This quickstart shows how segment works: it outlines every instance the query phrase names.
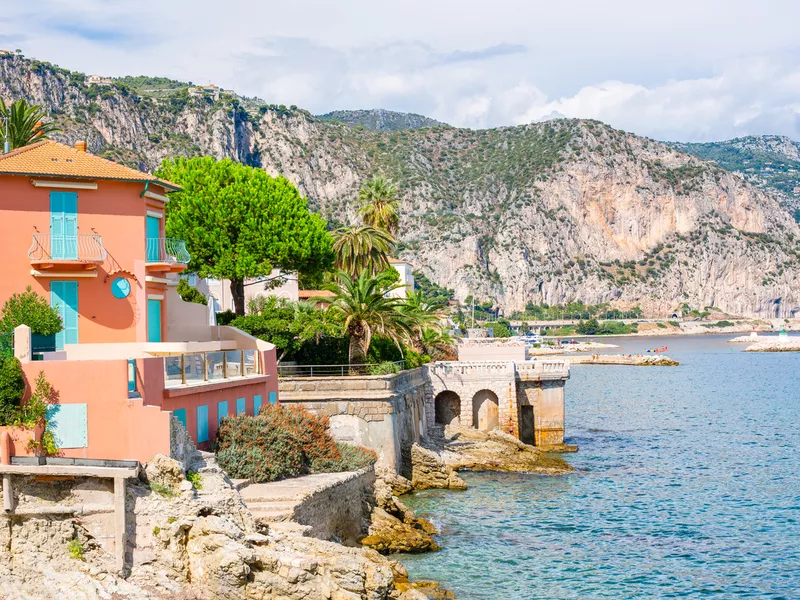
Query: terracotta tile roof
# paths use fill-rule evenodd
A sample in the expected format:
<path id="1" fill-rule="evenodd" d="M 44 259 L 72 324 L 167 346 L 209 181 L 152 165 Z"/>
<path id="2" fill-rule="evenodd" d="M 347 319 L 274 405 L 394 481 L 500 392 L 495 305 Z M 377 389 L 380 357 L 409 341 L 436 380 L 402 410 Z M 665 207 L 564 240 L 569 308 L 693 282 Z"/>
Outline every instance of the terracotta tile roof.
<path id="1" fill-rule="evenodd" d="M 12 151 L 6 154 L 0 154 L 0 174 L 61 177 L 87 179 L 151 182 L 158 184 L 168 190 L 180 190 L 179 186 L 169 182 L 161 180 L 150 174 L 139 171 L 83 151 L 49 140 L 44 140 Z"/>

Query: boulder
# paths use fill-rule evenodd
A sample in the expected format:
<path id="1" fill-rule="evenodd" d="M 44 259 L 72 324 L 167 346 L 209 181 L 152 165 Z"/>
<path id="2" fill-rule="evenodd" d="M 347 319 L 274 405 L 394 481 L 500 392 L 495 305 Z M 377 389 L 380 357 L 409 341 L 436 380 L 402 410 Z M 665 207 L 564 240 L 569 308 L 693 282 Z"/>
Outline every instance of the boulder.
<path id="1" fill-rule="evenodd" d="M 185 481 L 185 474 L 182 463 L 162 454 L 156 454 L 151 461 L 146 464 L 144 470 L 144 480 L 148 483 L 155 483 L 159 485 L 165 486 L 173 490 L 178 490 L 182 482 Z"/>
<path id="2" fill-rule="evenodd" d="M 411 482 L 414 488 L 419 490 L 428 489 L 442 489 L 463 490 L 467 488 L 466 484 L 451 467 L 447 465 L 439 455 L 433 451 L 414 444 L 411 449 L 412 469 L 412 478 Z"/>

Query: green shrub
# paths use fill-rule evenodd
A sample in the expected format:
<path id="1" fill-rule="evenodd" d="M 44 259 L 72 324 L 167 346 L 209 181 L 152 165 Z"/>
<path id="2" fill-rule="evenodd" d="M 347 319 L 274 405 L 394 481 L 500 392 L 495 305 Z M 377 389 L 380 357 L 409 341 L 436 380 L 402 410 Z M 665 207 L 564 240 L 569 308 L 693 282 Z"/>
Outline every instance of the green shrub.
<path id="1" fill-rule="evenodd" d="M 249 479 L 256 482 L 264 482 L 311 473 L 346 471 L 356 463 L 363 465 L 376 461 L 375 453 L 363 448 L 355 447 L 351 449 L 336 443 L 328 433 L 329 422 L 327 417 L 315 415 L 297 407 L 285 407 L 278 405 L 265 405 L 257 417 L 242 415 L 226 418 L 220 426 L 217 439 L 217 456 L 220 466 L 233 478 Z M 362 457 L 359 463 L 354 457 Z M 343 447 L 346 455 L 342 454 Z"/>
<path id="2" fill-rule="evenodd" d="M 674 327 L 680 327 L 680 326 L 679 322 L 675 321 L 669 321 L 668 324 Z"/>
<path id="3" fill-rule="evenodd" d="M 231 324 L 238 316 L 232 310 L 226 310 L 228 311 L 217 312 L 216 315 L 217 324 L 221 326 L 226 326 Z"/>
<path id="4" fill-rule="evenodd" d="M 201 293 L 198 289 L 188 284 L 188 282 L 184 279 L 180 279 L 176 291 L 183 301 L 192 303 L 196 303 L 206 305 L 208 301 L 205 295 Z"/>
<path id="5" fill-rule="evenodd" d="M 192 471 L 188 471 L 186 475 L 186 479 L 191 482 L 194 489 L 199 490 L 203 490 L 202 477 L 199 473 Z"/>
<path id="6" fill-rule="evenodd" d="M 667 328 L 667 325 L 662 322 L 658 322 L 657 325 L 658 328 Z"/>
<path id="7" fill-rule="evenodd" d="M 376 376 L 381 375 L 385 375 L 397 373 L 400 371 L 400 366 L 398 363 L 388 362 L 382 362 L 378 364 L 369 366 L 367 370 L 369 375 Z"/>
<path id="8" fill-rule="evenodd" d="M 81 541 L 77 539 L 73 538 L 67 545 L 67 549 L 70 555 L 73 559 L 80 560 L 84 560 L 84 547 Z"/>
<path id="9" fill-rule="evenodd" d="M 0 425 L 12 425 L 19 419 L 20 405 L 22 399 L 25 391 L 25 380 L 20 361 L 14 357 L 0 357 Z"/>
<path id="10" fill-rule="evenodd" d="M 428 354 L 423 354 L 410 348 L 405 348 L 403 358 L 405 361 L 405 368 L 409 369 L 417 368 L 432 361 L 431 358 Z"/>
<path id="11" fill-rule="evenodd" d="M 162 484 L 155 482 L 149 482 L 149 487 L 152 492 L 156 493 L 161 496 L 167 498 L 172 498 L 176 496 L 176 492 L 172 488 Z"/>
<path id="12" fill-rule="evenodd" d="M 63 329 L 63 324 L 59 313 L 52 307 L 46 299 L 35 292 L 28 286 L 25 292 L 13 294 L 4 304 L 0 310 L 0 330 L 10 331 L 22 324 L 28 325 L 33 333 L 47 336 L 56 334 Z"/>

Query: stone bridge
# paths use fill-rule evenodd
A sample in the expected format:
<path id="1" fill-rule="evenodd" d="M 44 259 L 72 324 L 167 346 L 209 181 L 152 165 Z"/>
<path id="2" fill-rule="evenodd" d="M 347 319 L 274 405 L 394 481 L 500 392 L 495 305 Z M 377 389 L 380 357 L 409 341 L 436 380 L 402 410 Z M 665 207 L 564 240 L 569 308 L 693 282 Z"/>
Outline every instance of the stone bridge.
<path id="1" fill-rule="evenodd" d="M 542 447 L 558 447 L 564 445 L 564 385 L 569 376 L 569 362 L 561 360 L 442 362 L 426 365 L 425 418 L 429 428 L 434 423 L 439 425 L 456 424 L 487 430 L 497 427 L 526 443 Z"/>

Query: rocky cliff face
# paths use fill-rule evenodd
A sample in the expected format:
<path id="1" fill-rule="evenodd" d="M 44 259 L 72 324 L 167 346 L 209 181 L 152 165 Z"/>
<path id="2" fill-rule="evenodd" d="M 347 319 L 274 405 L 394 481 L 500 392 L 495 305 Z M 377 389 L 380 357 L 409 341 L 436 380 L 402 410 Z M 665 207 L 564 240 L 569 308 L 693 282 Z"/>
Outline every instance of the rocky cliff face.
<path id="1" fill-rule="evenodd" d="M 66 128 L 59 138 L 69 143 L 85 138 L 93 152 L 145 169 L 153 169 L 167 156 L 201 154 L 228 157 L 287 176 L 308 196 L 311 206 L 333 221 L 354 221 L 353 199 L 362 180 L 381 170 L 402 184 L 401 255 L 438 283 L 455 289 L 460 298 L 492 299 L 509 312 L 530 301 L 557 304 L 577 298 L 589 303 L 608 301 L 625 308 L 639 303 L 649 314 L 666 314 L 685 302 L 696 308 L 714 305 L 727 313 L 780 318 L 799 310 L 800 228 L 772 194 L 719 167 L 654 141 L 622 132 L 595 121 L 565 120 L 480 131 L 441 127 L 382 132 L 317 120 L 305 111 L 272 106 L 247 107 L 238 98 L 189 98 L 183 90 L 158 98 L 141 97 L 124 88 L 87 86 L 82 75 L 15 57 L 0 60 L 0 95 L 7 99 L 23 97 L 46 106 Z"/>
<path id="2" fill-rule="evenodd" d="M 431 118 L 416 114 L 391 111 L 383 109 L 373 109 L 369 110 L 341 110 L 315 116 L 318 121 L 335 122 L 378 131 L 395 131 L 442 126 L 446 126 L 446 124 Z"/>

